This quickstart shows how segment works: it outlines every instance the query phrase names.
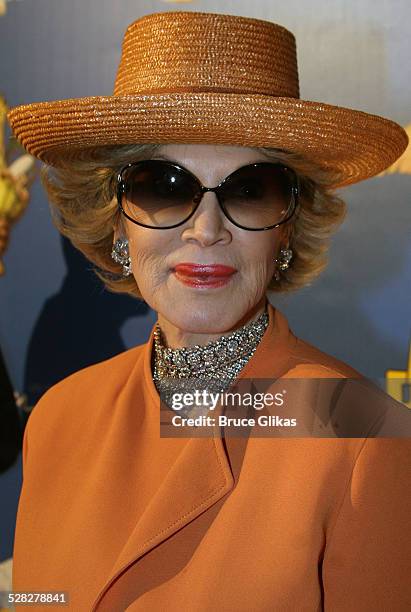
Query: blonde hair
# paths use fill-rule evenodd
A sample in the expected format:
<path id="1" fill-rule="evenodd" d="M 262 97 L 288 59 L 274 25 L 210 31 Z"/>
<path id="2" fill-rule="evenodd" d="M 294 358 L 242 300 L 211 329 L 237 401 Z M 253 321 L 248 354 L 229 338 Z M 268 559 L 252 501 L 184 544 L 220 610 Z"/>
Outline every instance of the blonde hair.
<path id="1" fill-rule="evenodd" d="M 133 276 L 123 277 L 121 265 L 111 259 L 114 229 L 122 220 L 116 198 L 117 171 L 127 163 L 152 156 L 162 144 L 143 144 L 97 147 L 73 153 L 62 161 L 59 167 L 43 166 L 41 176 L 49 200 L 53 221 L 60 233 L 68 238 L 95 266 L 94 271 L 110 291 L 129 294 L 144 300 Z M 300 180 L 299 208 L 288 223 L 292 224 L 289 246 L 294 254 L 288 269 L 280 272 L 280 280 L 271 279 L 267 289 L 276 292 L 291 292 L 311 284 L 317 278 L 327 265 L 330 238 L 345 218 L 346 208 L 345 202 L 334 194 L 326 174 L 313 163 L 297 154 L 277 149 L 258 147 L 259 151 L 266 155 L 268 159 L 282 163 L 296 171 Z"/>

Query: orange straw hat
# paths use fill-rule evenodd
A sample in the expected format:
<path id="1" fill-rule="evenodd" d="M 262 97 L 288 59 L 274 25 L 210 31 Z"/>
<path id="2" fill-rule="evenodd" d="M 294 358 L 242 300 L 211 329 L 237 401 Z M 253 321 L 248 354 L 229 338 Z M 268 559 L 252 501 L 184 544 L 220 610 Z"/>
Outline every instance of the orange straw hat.
<path id="1" fill-rule="evenodd" d="M 126 31 L 113 95 L 35 103 L 14 107 L 7 115 L 16 136 L 28 152 L 51 165 L 58 166 L 62 159 L 90 146 L 141 143 L 202 143 L 239 145 L 253 147 L 272 147 L 299 153 L 315 162 L 328 173 L 334 186 L 342 186 L 374 176 L 392 164 L 404 151 L 409 141 L 405 131 L 392 121 L 360 111 L 300 99 L 299 90 L 295 38 L 287 29 L 268 21 L 246 17 L 211 13 L 174 11 L 146 15 L 131 24 Z"/>

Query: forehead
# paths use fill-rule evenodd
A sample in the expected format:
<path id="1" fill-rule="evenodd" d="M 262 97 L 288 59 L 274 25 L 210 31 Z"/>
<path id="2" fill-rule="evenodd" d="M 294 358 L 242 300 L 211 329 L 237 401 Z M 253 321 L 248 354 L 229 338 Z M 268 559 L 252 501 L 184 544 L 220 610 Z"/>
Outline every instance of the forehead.
<path id="1" fill-rule="evenodd" d="M 187 159 L 216 159 L 220 160 L 229 159 L 234 159 L 245 160 L 257 158 L 266 158 L 265 154 L 257 148 L 237 145 L 194 144 L 186 144 L 173 143 L 169 144 L 163 144 L 158 148 L 157 152 L 166 156 L 174 156 Z"/>
<path id="2" fill-rule="evenodd" d="M 208 180 L 212 178 L 215 181 L 223 178 L 230 173 L 243 165 L 268 160 L 267 156 L 257 148 L 232 145 L 196 144 L 181 144 L 173 143 L 161 145 L 154 156 L 154 158 L 163 158 L 179 163 L 195 173 L 204 180 Z"/>

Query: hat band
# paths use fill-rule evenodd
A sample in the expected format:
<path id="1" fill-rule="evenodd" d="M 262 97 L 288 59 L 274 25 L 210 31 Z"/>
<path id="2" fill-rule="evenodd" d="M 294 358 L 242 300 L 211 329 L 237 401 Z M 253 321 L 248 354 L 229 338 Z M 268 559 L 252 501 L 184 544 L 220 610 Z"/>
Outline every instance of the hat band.
<path id="1" fill-rule="evenodd" d="M 213 86 L 187 86 L 189 87 L 156 88 L 152 88 L 141 90 L 135 90 L 127 91 L 123 89 L 115 91 L 114 96 L 141 95 L 162 94 L 185 93 L 228 93 L 250 95 L 269 95 L 275 97 L 285 97 L 298 99 L 298 96 L 287 92 L 271 92 L 269 93 L 256 91 L 255 89 L 236 88 L 232 88 Z"/>

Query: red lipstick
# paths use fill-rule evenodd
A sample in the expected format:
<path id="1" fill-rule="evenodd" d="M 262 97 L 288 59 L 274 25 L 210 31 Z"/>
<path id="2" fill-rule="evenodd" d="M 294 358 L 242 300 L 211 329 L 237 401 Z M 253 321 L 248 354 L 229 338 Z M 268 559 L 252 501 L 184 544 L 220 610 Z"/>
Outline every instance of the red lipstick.
<path id="1" fill-rule="evenodd" d="M 184 262 L 176 265 L 173 270 L 177 279 L 184 284 L 193 287 L 206 287 L 206 288 L 223 286 L 229 282 L 231 278 L 237 271 L 235 268 L 221 264 L 196 264 Z"/>
<path id="2" fill-rule="evenodd" d="M 226 276 L 231 275 L 236 272 L 236 269 L 225 265 L 219 264 L 200 264 L 184 263 L 180 263 L 174 267 L 174 270 L 184 275 L 191 276 L 209 276 L 222 277 Z"/>

